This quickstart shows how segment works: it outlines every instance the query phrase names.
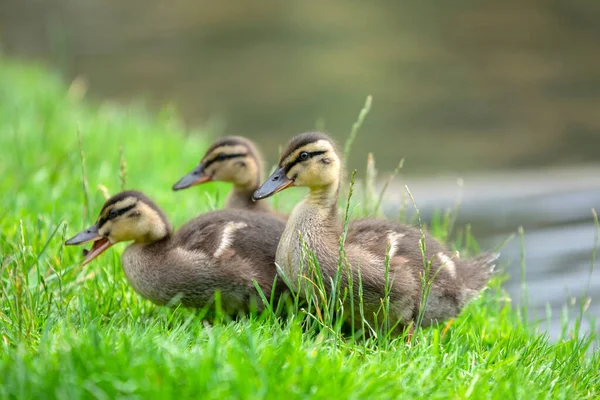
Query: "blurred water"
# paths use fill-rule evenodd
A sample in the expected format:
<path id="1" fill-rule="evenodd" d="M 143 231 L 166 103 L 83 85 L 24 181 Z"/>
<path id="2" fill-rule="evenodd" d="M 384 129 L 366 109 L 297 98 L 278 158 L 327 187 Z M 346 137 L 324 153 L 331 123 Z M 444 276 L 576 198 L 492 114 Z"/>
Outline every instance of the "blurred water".
<path id="1" fill-rule="evenodd" d="M 392 170 L 401 158 L 406 158 L 403 181 L 389 192 L 388 212 L 396 212 L 404 183 L 408 183 L 424 214 L 453 205 L 457 193 L 456 178 L 466 177 L 458 227 L 470 222 L 483 247 L 494 247 L 521 224 L 525 229 L 527 272 L 531 301 L 541 317 L 545 314 L 545 304 L 550 302 L 553 313 L 552 333 L 556 337 L 558 316 L 568 294 L 579 297 L 586 287 L 594 232 L 590 208 L 600 209 L 600 168 L 586 165 L 600 162 L 600 51 L 600 2 L 588 0 L 475 0 L 402 2 L 380 0 L 365 2 L 341 0 L 265 1 L 258 3 L 239 0 L 224 2 L 172 0 L 0 0 L 0 48 L 9 55 L 43 60 L 57 67 L 69 80 L 82 76 L 89 82 L 89 95 L 96 100 L 128 101 L 142 96 L 153 109 L 173 102 L 189 125 L 209 125 L 216 134 L 242 134 L 258 141 L 271 163 L 290 135 L 319 126 L 343 141 L 367 94 L 373 94 L 374 104 L 351 153 L 350 167 L 364 169 L 366 151 L 374 152 L 381 171 Z M 506 287 L 518 302 L 520 246 L 516 238 L 503 249 L 503 262 L 513 277 Z M 591 280 L 591 315 L 600 315 L 598 300 L 600 281 L 596 272 Z"/>
<path id="2" fill-rule="evenodd" d="M 0 43 L 7 53 L 49 60 L 72 79 L 80 74 L 89 80 L 92 97 L 128 101 L 134 96 L 145 96 L 153 107 L 173 101 L 190 124 L 211 124 L 229 134 L 242 134 L 258 140 L 271 161 L 277 156 L 277 146 L 291 134 L 313 128 L 317 123 L 341 139 L 345 137 L 368 93 L 374 96 L 374 107 L 355 146 L 349 165 L 362 168 L 365 148 L 376 153 L 381 170 L 392 170 L 401 157 L 407 157 L 411 170 L 423 173 L 573 164 L 598 160 L 597 151 L 600 146 L 600 53 L 597 48 L 600 37 L 600 2 L 591 0 L 457 0 L 450 2 L 431 1 L 263 0 L 258 4 L 241 0 L 223 2 L 175 0 L 1 0 L 0 5 Z"/>

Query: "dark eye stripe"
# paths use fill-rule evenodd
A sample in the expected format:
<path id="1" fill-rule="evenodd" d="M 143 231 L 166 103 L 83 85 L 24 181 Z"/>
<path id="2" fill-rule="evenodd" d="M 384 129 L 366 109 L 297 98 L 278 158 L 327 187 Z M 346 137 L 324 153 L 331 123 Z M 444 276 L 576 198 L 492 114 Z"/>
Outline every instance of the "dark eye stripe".
<path id="1" fill-rule="evenodd" d="M 117 211 L 117 216 L 122 215 L 127 212 L 131 210 L 135 207 L 137 203 L 135 203 L 131 205 L 118 210 Z"/>
<path id="2" fill-rule="evenodd" d="M 248 153 L 235 153 L 233 154 L 225 154 L 222 156 L 219 155 L 210 160 L 206 162 L 204 167 L 206 168 L 208 167 L 215 162 L 219 161 L 223 161 L 229 159 L 237 158 L 241 157 L 245 157 Z"/>
<path id="3" fill-rule="evenodd" d="M 133 209 L 137 204 L 137 202 L 129 206 L 116 210 L 117 214 L 111 218 L 116 218 L 118 216 L 122 215 L 127 212 Z M 101 218 L 98 222 L 98 226 L 100 227 L 106 223 L 109 219 L 111 219 L 109 216 Z M 113 210 L 115 210 L 114 207 Z"/>
<path id="4" fill-rule="evenodd" d="M 288 164 L 285 168 L 286 173 L 290 171 L 295 165 L 301 162 L 306 161 L 311 158 L 315 156 L 317 156 L 326 153 L 326 152 L 327 151 L 324 150 L 320 151 L 306 152 L 308 154 L 308 158 L 304 160 L 300 160 L 300 155 L 292 162 Z M 303 152 L 299 153 L 301 154 L 305 152 Z"/>

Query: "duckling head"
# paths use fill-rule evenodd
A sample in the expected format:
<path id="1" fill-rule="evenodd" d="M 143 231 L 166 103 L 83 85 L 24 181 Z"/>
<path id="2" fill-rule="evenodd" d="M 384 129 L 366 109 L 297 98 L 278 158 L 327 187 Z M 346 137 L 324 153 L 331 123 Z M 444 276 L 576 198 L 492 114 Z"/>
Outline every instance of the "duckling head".
<path id="1" fill-rule="evenodd" d="M 322 132 L 309 132 L 298 135 L 292 139 L 282 153 L 276 170 L 253 195 L 254 200 L 264 199 L 291 186 L 310 187 L 310 191 L 339 186 L 342 167 L 340 155 L 332 139 Z"/>
<path id="2" fill-rule="evenodd" d="M 252 142 L 242 137 L 232 136 L 228 136 L 218 140 L 211 145 L 201 160 L 199 165 L 173 185 L 173 190 L 179 190 L 211 181 L 219 181 L 231 183 L 238 187 L 247 187 L 252 186 L 255 188 L 262 180 L 261 172 L 262 170 L 260 154 Z"/>
<path id="3" fill-rule="evenodd" d="M 171 234 L 172 228 L 164 213 L 146 196 L 140 192 L 134 191 L 126 191 L 115 195 L 107 200 L 102 208 L 95 224 L 79 233 L 64 243 L 68 245 L 76 245 L 93 242 L 91 250 L 84 250 L 85 258 L 82 265 L 89 263 L 113 245 L 120 242 L 134 241 L 138 243 L 151 243 L 162 239 Z"/>

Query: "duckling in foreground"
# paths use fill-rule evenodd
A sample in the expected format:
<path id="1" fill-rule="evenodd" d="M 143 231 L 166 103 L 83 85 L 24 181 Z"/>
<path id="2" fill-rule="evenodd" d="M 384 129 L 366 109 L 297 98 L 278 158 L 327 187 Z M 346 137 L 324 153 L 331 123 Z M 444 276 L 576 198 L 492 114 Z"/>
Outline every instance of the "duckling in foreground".
<path id="1" fill-rule="evenodd" d="M 263 199 L 292 186 L 308 187 L 310 191 L 305 199 L 294 208 L 288 220 L 277 249 L 276 262 L 287 277 L 294 290 L 298 290 L 295 284 L 302 273 L 301 266 L 305 265 L 299 233 L 308 248 L 313 251 L 326 284 L 333 279 L 338 268 L 339 253 L 339 241 L 343 228 L 338 212 L 338 201 L 342 167 L 341 156 L 331 139 L 323 133 L 314 132 L 299 135 L 293 138 L 281 155 L 277 169 L 253 195 L 255 199 Z M 359 294 L 357 271 L 360 267 L 363 290 L 364 317 L 369 322 L 373 322 L 385 296 L 385 258 L 389 257 L 389 269 L 390 323 L 405 326 L 418 319 L 422 294 L 421 278 L 425 271 L 425 265 L 420 246 L 421 234 L 419 229 L 392 221 L 376 219 L 359 219 L 350 224 L 345 244 L 346 260 L 353 274 L 355 300 Z M 465 305 L 485 288 L 493 270 L 492 263 L 498 256 L 487 254 L 471 260 L 461 260 L 440 242 L 425 233 L 426 260 L 431 263 L 429 277 L 433 279 L 425 307 L 422 322 L 425 326 L 457 315 Z M 349 284 L 344 268 L 343 285 Z M 357 307 L 354 315 L 360 315 Z"/>
<path id="2" fill-rule="evenodd" d="M 251 196 L 260 185 L 263 179 L 263 164 L 261 155 L 256 146 L 248 139 L 237 136 L 228 136 L 216 140 L 208 149 L 200 161 L 199 165 L 173 185 L 173 190 L 179 190 L 212 181 L 228 182 L 233 184 L 233 189 L 228 196 L 225 203 L 225 208 L 233 208 L 269 212 L 273 212 L 268 202 L 254 202 Z"/>
<path id="3" fill-rule="evenodd" d="M 93 241 L 92 249 L 85 253 L 84 266 L 116 243 L 132 241 L 123 254 L 121 260 L 126 277 L 135 290 L 145 298 L 159 305 L 166 305 L 176 298 L 187 307 L 203 307 L 212 302 L 215 291 L 220 291 L 223 311 L 231 314 L 247 311 L 253 302 L 260 311 L 263 306 L 253 283 L 254 278 L 267 298 L 271 295 L 277 272 L 274 262 L 278 242 L 284 227 L 284 222 L 267 214 L 240 210 L 224 210 L 211 212 L 201 215 L 190 221 L 174 232 L 169 221 L 161 209 L 145 195 L 136 191 L 126 191 L 115 195 L 106 201 L 95 224 L 66 241 L 65 245 L 77 245 Z M 280 278 L 275 287 L 277 299 L 286 287 Z"/>

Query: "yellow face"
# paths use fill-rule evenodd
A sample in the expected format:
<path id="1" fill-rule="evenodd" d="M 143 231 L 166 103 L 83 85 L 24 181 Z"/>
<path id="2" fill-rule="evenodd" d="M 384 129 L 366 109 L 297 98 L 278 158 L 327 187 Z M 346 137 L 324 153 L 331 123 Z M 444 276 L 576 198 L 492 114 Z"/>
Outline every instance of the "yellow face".
<path id="1" fill-rule="evenodd" d="M 300 147 L 291 153 L 280 162 L 280 166 L 286 170 L 286 176 L 293 181 L 293 186 L 312 187 L 318 187 L 327 186 L 336 183 L 339 179 L 341 167 L 341 162 L 331 142 L 326 140 L 319 140 Z"/>
<path id="2" fill-rule="evenodd" d="M 118 202 L 107 206 L 102 212 L 98 219 L 98 231 L 99 235 L 108 239 L 111 243 L 115 243 L 128 241 L 147 242 L 152 241 L 157 239 L 156 235 L 166 234 L 166 228 L 159 214 L 149 206 L 135 197 L 128 197 Z"/>
<path id="3" fill-rule="evenodd" d="M 242 186 L 256 182 L 259 171 L 259 167 L 256 161 L 249 153 L 247 148 L 242 145 L 224 145 L 216 148 L 206 155 L 200 163 L 205 165 L 204 170 L 206 175 L 210 176 L 212 181 L 220 181 L 232 183 L 235 185 Z"/>
<path id="4" fill-rule="evenodd" d="M 286 149 L 284 157 L 280 160 L 279 167 L 252 196 L 256 200 L 263 199 L 291 186 L 298 186 L 315 188 L 338 185 L 341 172 L 341 161 L 332 142 L 321 135 L 318 139 L 299 145 L 292 150 Z"/>
<path id="5" fill-rule="evenodd" d="M 242 138 L 231 138 L 220 145 L 218 144 L 212 146 L 196 168 L 178 181 L 173 187 L 174 191 L 211 181 L 216 181 L 227 182 L 242 187 L 255 185 L 260 178 L 260 167 L 257 152 L 252 145 Z"/>
<path id="6" fill-rule="evenodd" d="M 132 195 L 127 194 L 137 192 L 123 192 L 107 201 L 94 225 L 82 231 L 66 242 L 67 245 L 76 245 L 93 242 L 92 249 L 86 252 L 84 264 L 88 263 L 116 243 L 120 242 L 133 241 L 141 243 L 150 243 L 166 237 L 170 231 L 170 226 L 156 206 L 152 206 L 144 201 L 146 197 L 139 193 Z"/>

